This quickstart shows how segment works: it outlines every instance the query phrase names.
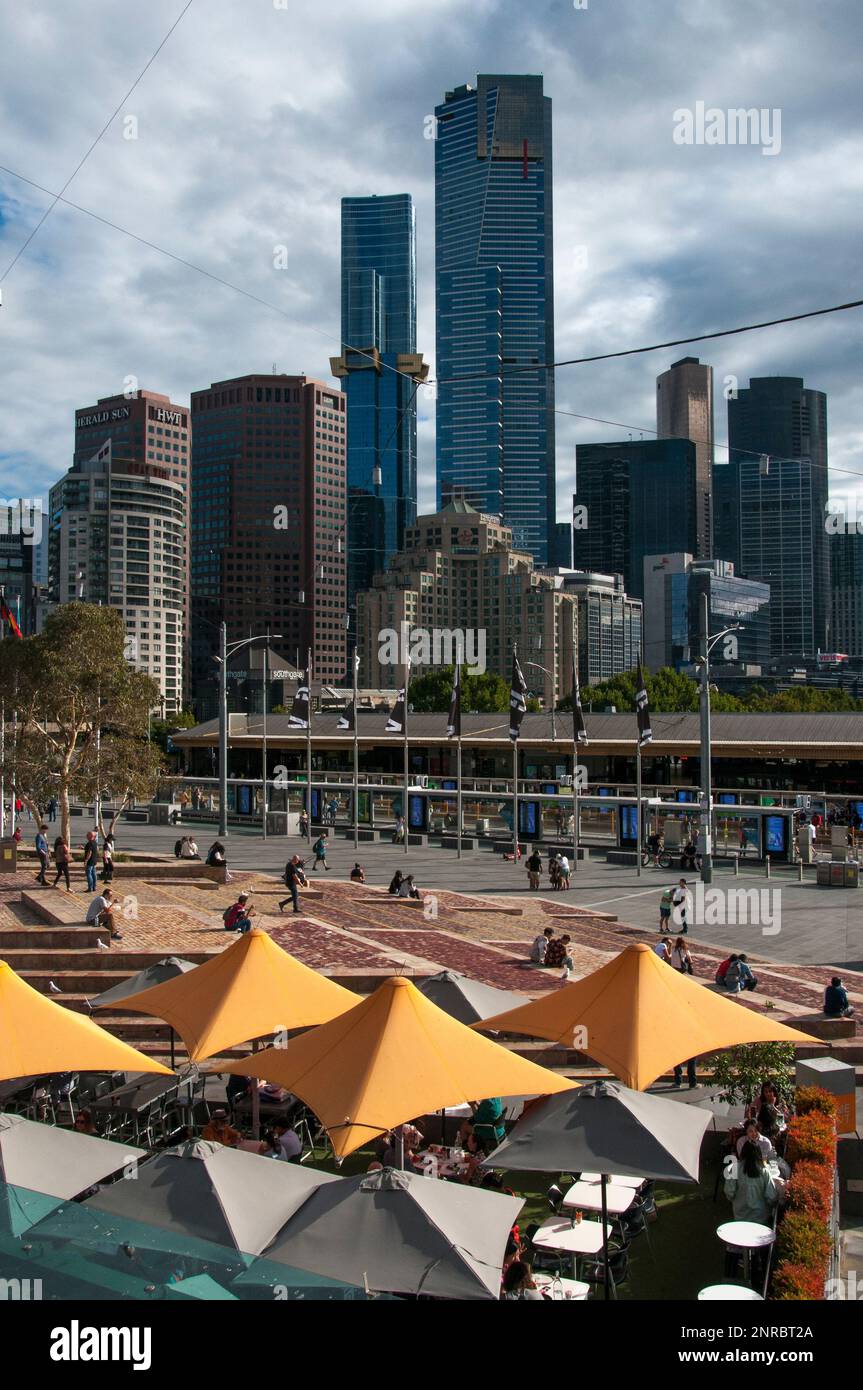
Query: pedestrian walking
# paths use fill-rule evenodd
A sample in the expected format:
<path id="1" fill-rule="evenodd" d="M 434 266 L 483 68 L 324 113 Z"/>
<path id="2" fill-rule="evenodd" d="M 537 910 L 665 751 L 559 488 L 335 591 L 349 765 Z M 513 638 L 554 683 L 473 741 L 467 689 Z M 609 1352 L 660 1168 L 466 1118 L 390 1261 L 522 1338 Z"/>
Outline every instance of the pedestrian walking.
<path id="1" fill-rule="evenodd" d="M 314 871 L 317 871 L 319 863 L 323 865 L 326 871 L 329 871 L 329 866 L 326 861 L 327 843 L 326 832 L 323 831 L 313 846 L 313 850 L 315 857 L 313 867 Z"/>
<path id="2" fill-rule="evenodd" d="M 309 815 L 305 808 L 302 808 L 299 817 L 299 832 L 302 838 L 307 838 L 309 833 Z"/>
<path id="3" fill-rule="evenodd" d="M 561 853 L 558 859 L 559 876 L 558 883 L 558 887 L 562 890 L 566 890 L 570 889 L 571 870 L 568 858 L 565 853 Z"/>
<path id="4" fill-rule="evenodd" d="M 58 803 L 56 798 L 52 797 L 48 802 L 47 811 L 47 815 L 48 821 L 52 823 L 56 821 L 58 808 Z"/>
<path id="5" fill-rule="evenodd" d="M 92 893 L 96 893 L 97 869 L 99 857 L 97 831 L 89 831 L 83 848 L 84 856 L 84 866 L 88 891 Z"/>
<path id="6" fill-rule="evenodd" d="M 298 886 L 307 886 L 308 882 L 304 872 L 304 861 L 296 854 L 286 863 L 283 879 L 291 897 L 279 901 L 279 910 L 283 911 L 288 901 L 292 901 L 294 914 L 300 912 Z"/>
<path id="7" fill-rule="evenodd" d="M 69 847 L 61 835 L 55 839 L 54 850 L 54 858 L 56 870 L 56 874 L 53 886 L 57 887 L 61 877 L 65 879 L 66 889 L 71 893 L 70 872 L 70 862 L 71 856 Z"/>
<path id="8" fill-rule="evenodd" d="M 48 881 L 45 876 L 48 871 L 49 854 L 48 849 L 48 836 L 44 833 L 48 829 L 47 825 L 40 825 L 36 833 L 36 852 L 39 857 L 39 876 L 35 882 L 44 884 L 47 889 Z"/>

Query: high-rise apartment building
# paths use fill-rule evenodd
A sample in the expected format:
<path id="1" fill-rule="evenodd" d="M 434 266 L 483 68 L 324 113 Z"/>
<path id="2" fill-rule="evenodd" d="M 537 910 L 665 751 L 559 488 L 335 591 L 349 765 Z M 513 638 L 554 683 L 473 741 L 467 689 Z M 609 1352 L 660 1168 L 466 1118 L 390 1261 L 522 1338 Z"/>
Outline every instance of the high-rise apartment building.
<path id="1" fill-rule="evenodd" d="M 52 602 L 84 601 L 116 607 L 123 612 L 131 661 L 158 681 L 166 712 L 180 709 L 183 705 L 188 604 L 190 422 L 188 407 L 173 403 L 166 395 L 140 390 L 131 395 L 109 397 L 76 412 L 74 463 L 49 495 L 49 595 Z"/>
<path id="2" fill-rule="evenodd" d="M 569 568 L 556 568 L 542 573 L 553 575 L 565 592 L 573 596 L 577 605 L 577 643 L 579 684 L 585 687 L 599 683 L 636 668 L 639 657 L 643 657 L 643 603 L 625 593 L 622 575 L 591 573 Z"/>
<path id="3" fill-rule="evenodd" d="M 387 659 L 390 650 L 388 634 L 421 629 L 431 635 L 441 634 L 439 659 L 431 664 L 447 664 L 451 659 L 452 633 L 463 634 L 467 661 L 482 649 L 485 668 L 510 678 L 513 643 L 517 643 L 528 686 L 548 704 L 571 691 L 573 654 L 576 638 L 576 601 L 557 577 L 536 573 L 530 553 L 513 547 L 511 530 L 497 517 L 481 513 L 457 499 L 440 512 L 419 517 L 406 533 L 405 548 L 392 561 L 388 571 L 375 576 L 371 588 L 357 595 L 358 641 L 363 686 L 395 689 L 402 678 L 402 666 Z"/>
<path id="4" fill-rule="evenodd" d="M 657 434 L 662 438 L 681 438 L 691 440 L 695 445 L 696 460 L 697 558 L 708 558 L 712 553 L 711 495 L 714 445 L 713 368 L 694 357 L 687 357 L 676 362 L 657 378 Z"/>
<path id="5" fill-rule="evenodd" d="M 368 586 L 375 571 L 382 570 L 402 543 L 405 527 L 415 520 L 417 489 L 417 386 L 429 373 L 416 349 L 416 257 L 414 208 L 410 194 L 342 198 L 341 247 L 341 355 L 330 360 L 333 375 L 340 378 L 346 396 L 348 432 L 347 473 L 348 494 L 347 559 L 348 610 L 353 609 L 355 592 Z"/>
<path id="6" fill-rule="evenodd" d="M 832 627 L 829 647 L 831 651 L 841 652 L 853 657 L 863 657 L 863 532 L 856 530 L 856 521 L 854 528 L 829 536 L 829 550 L 831 565 L 832 599 Z"/>
<path id="7" fill-rule="evenodd" d="M 622 575 L 626 594 L 643 599 L 644 556 L 659 552 L 683 550 L 694 552 L 697 533 L 697 495 L 695 445 L 686 439 L 662 439 L 604 444 L 578 444 L 576 452 L 576 491 L 573 498 L 574 522 L 574 565 L 580 569 Z"/>
<path id="8" fill-rule="evenodd" d="M 345 669 L 346 555 L 346 452 L 345 395 L 324 382 L 303 376 L 253 374 L 218 382 L 191 394 L 194 435 L 191 562 L 193 680 L 202 710 L 211 696 L 220 622 L 227 623 L 229 642 L 271 631 L 273 650 L 301 668 L 311 648 L 316 679 L 341 680 Z"/>
<path id="9" fill-rule="evenodd" d="M 806 388 L 799 377 L 755 377 L 728 402 L 729 463 L 714 471 L 715 522 L 714 526 L 716 558 L 731 560 L 738 575 L 770 584 L 771 655 L 775 658 L 807 658 L 830 645 L 830 563 L 825 522 L 828 494 L 827 404 L 825 393 Z"/>
<path id="10" fill-rule="evenodd" d="M 555 519 L 555 434 L 553 373 L 541 368 L 554 360 L 551 98 L 544 96 L 542 76 L 479 75 L 476 88 L 466 85 L 449 92 L 436 110 L 436 266 L 437 486 L 439 507 L 460 495 L 484 513 L 502 516 L 518 548 L 528 550 L 539 565 L 549 563 Z"/>

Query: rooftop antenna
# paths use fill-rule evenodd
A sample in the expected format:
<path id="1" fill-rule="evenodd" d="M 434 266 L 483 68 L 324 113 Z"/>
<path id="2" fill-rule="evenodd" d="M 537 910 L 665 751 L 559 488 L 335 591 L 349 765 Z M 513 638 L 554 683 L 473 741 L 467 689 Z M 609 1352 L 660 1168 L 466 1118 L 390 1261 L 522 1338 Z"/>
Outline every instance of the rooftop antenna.
<path id="1" fill-rule="evenodd" d="M 272 365 L 272 373 L 274 376 L 278 374 L 277 371 L 277 364 L 274 362 Z"/>

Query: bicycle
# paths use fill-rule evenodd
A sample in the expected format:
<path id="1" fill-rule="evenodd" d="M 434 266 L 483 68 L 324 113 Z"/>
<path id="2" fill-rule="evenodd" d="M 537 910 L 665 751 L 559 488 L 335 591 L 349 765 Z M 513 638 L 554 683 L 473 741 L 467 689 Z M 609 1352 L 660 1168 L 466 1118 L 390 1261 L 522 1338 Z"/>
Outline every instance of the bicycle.
<path id="1" fill-rule="evenodd" d="M 667 871 L 672 866 L 672 859 L 670 854 L 665 848 L 661 848 L 656 855 L 649 849 L 643 848 L 641 856 L 641 863 L 644 868 L 651 865 Z"/>

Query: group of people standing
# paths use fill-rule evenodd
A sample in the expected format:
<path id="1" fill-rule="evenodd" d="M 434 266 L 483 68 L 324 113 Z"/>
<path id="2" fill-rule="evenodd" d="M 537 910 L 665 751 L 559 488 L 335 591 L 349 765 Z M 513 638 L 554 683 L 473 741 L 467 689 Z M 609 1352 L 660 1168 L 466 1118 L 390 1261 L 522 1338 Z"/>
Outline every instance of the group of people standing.
<path id="1" fill-rule="evenodd" d="M 566 854 L 553 849 L 549 851 L 548 870 L 550 888 L 555 891 L 569 889 L 571 885 L 571 866 Z M 540 852 L 536 848 L 528 858 L 526 864 L 530 891 L 538 891 L 544 866 Z"/>
<path id="2" fill-rule="evenodd" d="M 35 838 L 35 847 L 41 868 L 36 881 L 48 887 L 47 875 L 52 857 L 56 871 L 53 886 L 57 887 L 61 879 L 65 880 L 66 891 L 71 892 L 70 872 L 73 861 L 72 851 L 66 839 L 61 835 L 55 838 L 52 851 L 49 845 L 47 823 L 41 823 Z M 97 873 L 101 859 L 103 883 L 111 883 L 114 872 L 114 835 L 110 832 L 105 835 L 100 853 L 97 830 L 90 830 L 84 844 L 78 847 L 82 854 L 87 886 L 90 892 L 96 892 Z"/>

